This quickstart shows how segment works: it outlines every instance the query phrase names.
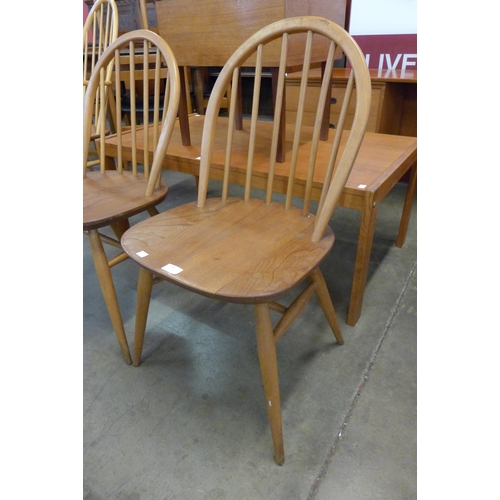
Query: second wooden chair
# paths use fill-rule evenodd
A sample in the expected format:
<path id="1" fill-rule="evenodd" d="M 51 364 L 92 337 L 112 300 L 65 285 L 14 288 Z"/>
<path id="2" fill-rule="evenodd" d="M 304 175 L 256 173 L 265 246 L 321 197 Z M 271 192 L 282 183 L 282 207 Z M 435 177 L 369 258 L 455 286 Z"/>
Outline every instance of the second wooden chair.
<path id="1" fill-rule="evenodd" d="M 97 274 L 116 335 L 126 363 L 132 362 L 110 268 L 126 259 L 127 255 L 121 251 L 120 238 L 129 225 L 129 218 L 144 212 L 154 215 L 159 214 L 155 207 L 167 196 L 168 186 L 161 183 L 162 164 L 176 119 L 180 97 L 180 83 L 178 66 L 170 47 L 161 37 L 147 30 L 137 30 L 121 36 L 102 54 L 90 79 L 84 101 L 83 168 L 83 230 L 88 233 Z M 127 126 L 127 139 L 122 137 L 123 121 L 121 88 L 124 78 L 121 71 L 120 56 L 124 51 L 128 55 L 129 67 L 126 72 L 127 86 L 131 90 L 127 97 L 130 122 Z M 93 117 L 97 117 L 97 151 L 99 155 L 100 171 L 87 172 L 87 158 L 93 124 Z M 112 62 L 116 93 L 115 99 L 108 99 L 107 93 L 111 82 L 107 81 L 108 66 Z M 140 144 L 148 152 L 152 143 L 151 155 L 138 154 L 137 134 L 144 129 L 148 130 Z M 116 119 L 116 134 L 106 135 L 107 124 L 105 119 L 99 119 L 111 115 Z M 121 252 L 109 260 L 104 250 L 103 242 L 118 248 Z M 109 226 L 114 233 L 106 235 L 100 231 Z M 135 86 L 140 82 L 142 91 L 139 96 L 135 91 Z M 129 171 L 123 170 L 123 165 L 131 166 Z M 154 67 L 149 62 L 153 55 Z M 166 81 L 162 83 L 167 69 Z"/>

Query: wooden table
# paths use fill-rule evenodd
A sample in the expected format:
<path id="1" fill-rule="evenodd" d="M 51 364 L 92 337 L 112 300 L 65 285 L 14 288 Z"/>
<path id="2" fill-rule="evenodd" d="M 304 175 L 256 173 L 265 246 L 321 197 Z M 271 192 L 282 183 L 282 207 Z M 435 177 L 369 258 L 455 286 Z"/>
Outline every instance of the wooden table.
<path id="1" fill-rule="evenodd" d="M 379 204 L 406 172 L 409 172 L 409 182 L 396 242 L 396 246 L 401 247 L 405 240 L 416 184 L 417 160 L 417 138 L 411 137 L 371 133 L 366 133 L 364 140 L 351 173 L 339 202 L 339 206 L 359 210 L 362 214 L 347 322 L 349 326 L 354 326 L 360 317 L 366 283 L 377 213 Z M 191 174 L 197 176 L 199 172 L 199 162 L 204 116 L 192 115 L 189 119 L 192 140 L 190 146 L 183 146 L 180 127 L 176 125 L 165 159 L 164 168 Z M 268 156 L 272 123 L 266 122 L 259 122 L 252 178 L 252 186 L 266 189 Z M 235 131 L 230 180 L 236 184 L 244 184 L 243 172 L 246 168 L 246 159 L 243 153 L 248 142 L 249 128 L 244 120 L 242 130 Z M 220 117 L 217 132 L 215 149 L 210 178 L 222 180 L 224 160 L 224 148 L 216 146 L 225 142 L 228 120 Z M 300 165 L 307 165 L 308 151 L 311 142 L 305 141 L 299 150 L 299 160 L 297 168 L 297 179 L 294 195 L 302 197 L 304 192 L 305 174 L 300 170 Z M 277 179 L 274 185 L 274 191 L 281 193 L 286 192 L 287 172 L 290 154 L 284 163 L 276 164 Z M 331 133 L 328 141 L 319 141 L 317 176 L 321 174 L 322 157 L 327 159 L 335 133 Z M 313 189 L 313 199 L 319 199 L 321 183 L 316 179 Z M 110 138 L 108 155 L 113 156 L 117 151 L 113 149 L 114 143 Z M 127 156 L 127 136 L 123 135 L 124 155 Z M 286 137 L 293 135 L 293 126 L 287 126 Z M 143 138 L 137 137 L 139 149 Z M 142 161 L 143 156 L 139 155 L 138 161 Z"/>
<path id="2" fill-rule="evenodd" d="M 304 15 L 314 15 L 328 18 L 341 26 L 345 25 L 346 0 L 256 0 L 241 2 L 230 0 L 214 0 L 202 2 L 185 0 L 156 0 L 155 4 L 158 32 L 168 43 L 174 53 L 179 66 L 195 68 L 208 67 L 222 67 L 238 47 L 257 31 L 274 22 L 286 18 Z M 298 71 L 302 66 L 306 37 L 306 33 L 292 37 L 289 42 L 287 65 L 290 71 Z M 263 57 L 263 66 L 273 69 L 278 68 L 281 54 L 281 45 L 279 41 L 274 41 L 266 46 Z M 329 43 L 326 39 L 319 39 L 314 45 L 311 57 L 312 66 L 323 64 L 327 58 Z M 183 134 L 184 145 L 189 145 L 191 138 L 189 123 L 184 118 L 187 111 L 187 97 L 183 92 L 179 109 Z M 202 83 L 199 75 L 194 77 L 197 102 L 201 103 L 203 99 L 196 81 Z M 246 67 L 255 67 L 255 55 L 242 64 Z M 284 152 L 280 142 L 276 159 L 283 162 Z M 184 71 L 181 70 L 181 88 L 185 89 Z M 241 122 L 241 110 L 237 108 L 238 128 Z M 327 136 L 328 130 L 326 122 L 322 136 Z M 241 95 L 236 94 L 237 102 L 241 102 Z M 202 114 L 202 109 L 196 110 Z M 337 56 L 342 56 L 338 51 Z"/>

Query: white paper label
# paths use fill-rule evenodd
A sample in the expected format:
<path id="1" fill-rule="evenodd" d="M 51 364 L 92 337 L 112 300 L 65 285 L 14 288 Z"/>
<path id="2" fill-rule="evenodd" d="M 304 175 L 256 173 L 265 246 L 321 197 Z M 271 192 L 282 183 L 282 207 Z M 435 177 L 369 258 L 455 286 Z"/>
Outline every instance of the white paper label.
<path id="1" fill-rule="evenodd" d="M 172 264 L 167 264 L 166 266 L 162 267 L 162 269 L 170 274 L 178 274 L 183 271 L 183 269 L 179 267 Z"/>

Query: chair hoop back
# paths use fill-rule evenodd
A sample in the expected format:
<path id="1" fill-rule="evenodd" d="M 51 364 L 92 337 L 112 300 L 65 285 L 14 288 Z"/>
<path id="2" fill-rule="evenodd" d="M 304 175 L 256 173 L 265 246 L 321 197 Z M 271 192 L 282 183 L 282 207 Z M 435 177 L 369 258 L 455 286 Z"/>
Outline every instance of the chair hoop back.
<path id="1" fill-rule="evenodd" d="M 287 71 L 291 68 L 287 58 L 294 37 L 300 37 L 300 43 L 304 51 L 301 84 L 293 132 L 287 139 L 286 153 L 290 159 L 285 163 L 289 169 L 287 193 L 285 207 L 290 208 L 296 187 L 296 172 L 303 160 L 299 155 L 299 146 L 304 140 L 304 133 L 311 141 L 307 171 L 305 175 L 304 216 L 310 213 L 311 191 L 319 173 L 316 165 L 320 160 L 318 151 L 323 151 L 326 142 L 321 140 L 321 128 L 326 107 L 331 98 L 331 76 L 334 61 L 340 50 L 352 70 L 339 120 L 335 125 L 333 145 L 321 172 L 324 177 L 323 188 L 317 211 L 316 226 L 312 237 L 313 241 L 318 241 L 324 232 L 347 180 L 363 138 L 369 117 L 371 94 L 371 82 L 364 55 L 355 41 L 345 30 L 331 21 L 315 16 L 301 16 L 278 21 L 258 31 L 238 48 L 223 67 L 211 94 L 206 113 L 202 139 L 198 206 L 204 206 L 206 198 L 216 135 L 218 127 L 217 123 L 222 99 L 230 84 L 234 96 L 241 81 L 241 66 L 251 57 L 255 58 L 255 77 L 248 135 L 248 158 L 244 198 L 249 199 L 252 187 L 252 172 L 255 157 L 262 155 L 262 135 L 257 134 L 262 122 L 259 118 L 259 99 L 262 93 L 261 79 L 265 71 L 264 62 L 267 47 L 281 42 L 281 50 L 274 101 L 273 127 L 265 153 L 269 156 L 266 201 L 271 203 L 275 170 L 282 167 L 276 161 L 281 132 L 291 124 L 284 123 L 285 83 Z M 315 61 L 313 56 L 318 47 L 329 47 L 324 56 L 323 79 L 313 128 L 303 126 L 303 120 L 309 71 Z M 231 144 L 235 135 L 242 132 L 234 127 L 236 99 L 232 99 L 230 110 L 222 198 L 226 198 L 231 169 Z M 346 123 L 352 106 L 355 100 L 354 117 L 346 140 L 342 134 L 348 130 Z"/>
<path id="2" fill-rule="evenodd" d="M 144 174 L 149 180 L 146 195 L 151 194 L 161 176 L 162 165 L 178 112 L 180 97 L 180 80 L 179 71 L 175 57 L 168 44 L 158 35 L 148 30 L 136 30 L 122 35 L 105 50 L 99 59 L 89 81 L 84 101 L 83 168 L 83 176 L 86 177 L 86 161 L 90 140 L 93 116 L 98 116 L 98 150 L 102 174 L 105 170 L 107 157 L 117 158 L 114 168 L 121 173 L 124 165 L 132 165 L 133 174 L 138 174 L 138 165 L 143 164 Z M 110 115 L 116 126 L 116 133 L 106 137 L 106 122 Z M 145 127 L 150 132 L 143 135 L 143 144 L 138 144 L 137 138 Z M 141 145 L 149 154 L 139 155 L 137 151 Z M 107 81 L 108 67 L 112 68 L 112 79 Z M 111 87 L 115 90 L 108 98 L 106 89 Z M 107 148 L 113 148 L 112 154 L 106 154 Z M 99 111 L 95 114 L 96 102 Z M 124 57 L 128 63 L 124 65 Z"/>

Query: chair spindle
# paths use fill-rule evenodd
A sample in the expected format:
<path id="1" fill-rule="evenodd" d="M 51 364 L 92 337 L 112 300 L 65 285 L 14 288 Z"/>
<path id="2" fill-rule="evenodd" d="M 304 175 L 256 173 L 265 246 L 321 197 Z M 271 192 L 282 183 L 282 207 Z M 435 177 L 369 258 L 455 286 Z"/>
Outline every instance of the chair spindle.
<path id="1" fill-rule="evenodd" d="M 266 193 L 266 203 L 269 204 L 272 200 L 274 175 L 277 153 L 281 122 L 281 110 L 283 105 L 283 101 L 285 84 L 286 64 L 288 52 L 288 33 L 285 32 L 282 37 L 282 42 L 277 86 L 276 95 L 276 100 L 274 114 L 274 124 L 272 134 L 270 161 L 268 179 Z"/>
<path id="2" fill-rule="evenodd" d="M 120 56 L 120 52 L 117 48 L 115 51 L 115 57 L 114 61 L 115 69 L 115 83 L 116 95 L 115 99 L 116 105 L 116 121 L 117 143 L 118 154 L 117 155 L 117 168 L 120 172 L 122 171 L 123 159 L 122 130 L 122 109 L 121 105 L 122 101 L 121 88 L 121 77 Z"/>
<path id="3" fill-rule="evenodd" d="M 285 205 L 285 209 L 289 209 L 291 207 L 296 169 L 301 132 L 303 114 L 304 110 L 305 96 L 307 89 L 308 77 L 310 65 L 312 48 L 313 32 L 309 30 L 307 36 L 302 73 L 301 84 L 299 94 L 299 103 L 298 107 L 294 134 L 293 145 L 287 190 Z"/>
<path id="4" fill-rule="evenodd" d="M 346 118 L 349 105 L 351 99 L 354 86 L 354 72 L 351 71 L 346 88 L 345 95 L 340 114 L 333 143 L 329 160 L 325 176 L 324 185 L 321 194 L 318 209 L 318 213 L 322 209 L 324 201 L 326 197 L 331 180 L 333 178 L 335 171 L 335 166 Z"/>
<path id="5" fill-rule="evenodd" d="M 303 215 L 307 216 L 310 212 L 311 195 L 312 191 L 314 176 L 316 160 L 320 137 L 321 129 L 321 125 L 325 108 L 326 101 L 330 98 L 331 93 L 330 84 L 330 76 L 332 73 L 336 44 L 332 41 L 330 45 L 324 72 L 317 108 L 313 133 L 310 156 L 306 182 L 303 209 Z"/>
<path id="6" fill-rule="evenodd" d="M 255 146 L 257 124 L 259 107 L 262 71 L 262 62 L 263 44 L 260 44 L 257 49 L 257 57 L 255 71 L 252 108 L 251 116 L 250 135 L 248 153 L 248 160 L 244 198 L 247 202 L 250 198 L 251 186 L 251 179 Z"/>
<path id="7" fill-rule="evenodd" d="M 145 178 L 148 178 L 149 174 L 149 135 L 148 131 L 149 113 L 149 44 L 144 41 L 142 62 L 143 72 L 143 126 L 145 130 L 143 134 L 144 142 L 144 152 L 143 165 Z"/>

